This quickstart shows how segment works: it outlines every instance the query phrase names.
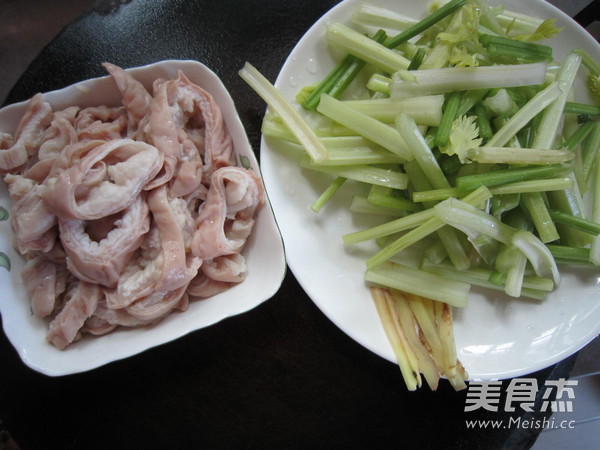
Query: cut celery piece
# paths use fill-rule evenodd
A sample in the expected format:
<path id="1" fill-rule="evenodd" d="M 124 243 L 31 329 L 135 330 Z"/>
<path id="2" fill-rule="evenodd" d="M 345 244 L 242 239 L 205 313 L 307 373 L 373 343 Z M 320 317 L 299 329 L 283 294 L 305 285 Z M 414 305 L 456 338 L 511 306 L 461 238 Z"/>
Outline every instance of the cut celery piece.
<path id="1" fill-rule="evenodd" d="M 267 79 L 253 66 L 247 61 L 244 66 L 239 72 L 240 77 L 246 81 L 250 86 L 269 106 L 281 119 L 287 127 L 301 144 L 309 155 L 313 161 L 321 161 L 326 157 L 327 151 L 308 124 L 302 118 L 295 109 Z"/>
<path id="2" fill-rule="evenodd" d="M 301 158 L 300 163 L 301 167 L 333 175 L 337 177 L 342 177 L 365 183 L 386 186 L 396 189 L 405 189 L 408 184 L 408 178 L 406 174 L 389 169 L 385 169 L 373 166 L 365 165 L 335 166 L 326 166 L 315 164 L 310 160 L 306 158 Z"/>
<path id="3" fill-rule="evenodd" d="M 546 63 L 531 63 L 526 64 L 470 67 L 452 67 L 436 69 L 422 69 L 409 72 L 410 76 L 406 80 L 397 74 L 393 76 L 390 85 L 390 96 L 397 98 L 408 97 L 418 95 L 432 95 L 461 90 L 485 89 L 534 85 L 544 83 L 547 67 Z"/>
<path id="4" fill-rule="evenodd" d="M 418 125 L 435 126 L 439 126 L 442 115 L 442 107 L 444 100 L 443 95 L 433 95 L 429 96 L 421 96 L 402 99 L 392 99 L 388 98 L 359 100 L 347 100 L 343 102 L 352 108 L 380 121 L 392 124 L 399 113 L 407 113 Z"/>
<path id="5" fill-rule="evenodd" d="M 511 243 L 523 252 L 531 264 L 536 274 L 541 277 L 546 277 L 552 279 L 556 287 L 560 284 L 560 274 L 553 256 L 547 246 L 531 232 L 523 230 L 518 230 L 512 235 Z"/>
<path id="6" fill-rule="evenodd" d="M 526 165 L 550 165 L 568 162 L 574 158 L 574 153 L 568 150 L 559 150 L 532 148 L 498 147 L 488 145 L 472 149 L 467 153 L 470 160 L 485 164 L 503 164 Z"/>
<path id="7" fill-rule="evenodd" d="M 434 300 L 440 301 L 456 307 L 463 307 L 467 304 L 470 287 L 468 283 L 448 279 L 417 269 L 393 263 L 386 263 L 374 269 L 367 270 L 365 277 L 366 281 L 428 298 Z"/>
<path id="8" fill-rule="evenodd" d="M 323 94 L 317 108 L 317 111 L 338 123 L 354 131 L 358 134 L 376 143 L 407 160 L 413 159 L 411 153 L 405 142 L 401 138 L 397 130 L 392 127 L 355 110 L 341 101 L 334 98 L 328 95 Z"/>
<path id="9" fill-rule="evenodd" d="M 336 22 L 327 25 L 326 37 L 329 44 L 354 56 L 361 59 L 390 74 L 402 69 L 407 69 L 410 63 L 408 59 L 396 52 L 343 24 Z"/>

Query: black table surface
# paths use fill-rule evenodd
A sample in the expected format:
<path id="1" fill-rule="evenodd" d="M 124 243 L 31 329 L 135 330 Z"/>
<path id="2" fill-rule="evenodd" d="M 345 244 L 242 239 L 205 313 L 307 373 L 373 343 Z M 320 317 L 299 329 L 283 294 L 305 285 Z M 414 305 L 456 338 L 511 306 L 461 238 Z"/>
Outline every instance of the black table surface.
<path id="1" fill-rule="evenodd" d="M 424 387 L 415 392 L 407 392 L 398 367 L 363 348 L 342 332 L 313 304 L 289 270 L 278 293 L 255 309 L 190 334 L 175 341 L 88 372 L 52 378 L 33 371 L 24 365 L 4 334 L 0 332 L 0 418 L 22 449 L 177 449 L 200 448 L 372 448 L 471 449 L 530 448 L 540 429 L 467 429 L 465 421 L 475 419 L 536 418 L 542 413 L 465 411 L 466 391 L 455 392 L 445 380 L 435 393 Z M 37 92 L 56 89 L 87 78 L 106 74 L 100 64 L 106 60 L 126 68 L 166 59 L 195 59 L 214 69 L 230 91 L 254 149 L 258 155 L 261 119 L 266 106 L 236 73 L 248 60 L 273 82 L 289 53 L 313 22 L 338 2 L 318 0 L 281 1 L 219 0 L 133 0 L 128 2 L 99 1 L 95 9 L 68 26 L 44 49 L 10 91 L 5 104 L 27 99 Z M 542 385 L 548 379 L 568 378 L 577 355 L 529 376 Z"/>

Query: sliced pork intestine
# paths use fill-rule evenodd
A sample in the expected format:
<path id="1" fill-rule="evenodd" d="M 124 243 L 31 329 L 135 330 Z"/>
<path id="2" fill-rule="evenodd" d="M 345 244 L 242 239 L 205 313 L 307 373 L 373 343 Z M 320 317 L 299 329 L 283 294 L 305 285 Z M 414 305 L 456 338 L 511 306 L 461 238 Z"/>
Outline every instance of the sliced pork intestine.
<path id="1" fill-rule="evenodd" d="M 162 164 L 162 157 L 154 146 L 129 139 L 118 139 L 101 144 L 90 150 L 77 162 L 44 182 L 42 193 L 44 200 L 56 215 L 64 219 L 94 220 L 114 214 L 127 208 L 135 199 L 144 187 L 158 172 Z"/>
<path id="2" fill-rule="evenodd" d="M 206 200 L 201 204 L 196 222 L 197 226 L 192 243 L 192 253 L 206 261 L 224 255 L 228 255 L 240 252 L 245 244 L 254 224 L 256 211 L 263 205 L 265 200 L 261 179 L 250 170 L 232 166 L 218 169 L 213 173 Z"/>
<path id="3" fill-rule="evenodd" d="M 81 280 L 109 287 L 116 286 L 124 267 L 142 242 L 144 234 L 149 230 L 150 223 L 149 210 L 148 206 L 143 195 L 138 195 L 130 206 L 117 218 L 108 218 L 105 225 L 96 220 L 95 227 L 104 226 L 110 229 L 107 234 L 96 241 L 86 230 L 86 222 L 81 220 L 71 220 L 59 219 L 58 223 L 62 245 L 67 255 L 67 268 Z"/>
<path id="4" fill-rule="evenodd" d="M 11 146 L 0 150 L 0 172 L 8 172 L 23 166 L 32 156 L 36 156 L 39 147 L 43 141 L 44 134 L 51 122 L 53 115 L 52 108 L 49 103 L 45 101 L 43 94 L 36 94 L 29 103 L 26 111 L 15 133 L 13 141 Z"/>
<path id="5" fill-rule="evenodd" d="M 253 225 L 255 212 L 264 202 L 264 192 L 259 177 L 245 169 L 225 171 L 235 164 L 233 144 L 219 108 L 210 94 L 192 83 L 181 71 L 173 80 L 156 79 L 151 94 L 126 72 L 108 63 L 106 68 L 112 76 L 122 97 L 120 106 L 69 107 L 54 112 L 41 93 L 32 99 L 15 135 L 0 132 L 0 171 L 5 177 L 13 204 L 11 219 L 16 248 L 27 260 L 22 276 L 35 315 L 49 320 L 48 341 L 62 350 L 85 334 L 102 335 L 119 326 L 134 327 L 154 324 L 174 311 L 186 309 L 190 300 L 216 295 L 244 280 L 246 268 L 241 251 Z M 198 233 L 199 227 L 213 235 L 205 237 L 211 244 L 206 246 Z M 208 225 L 213 219 L 220 223 L 216 228 Z"/>

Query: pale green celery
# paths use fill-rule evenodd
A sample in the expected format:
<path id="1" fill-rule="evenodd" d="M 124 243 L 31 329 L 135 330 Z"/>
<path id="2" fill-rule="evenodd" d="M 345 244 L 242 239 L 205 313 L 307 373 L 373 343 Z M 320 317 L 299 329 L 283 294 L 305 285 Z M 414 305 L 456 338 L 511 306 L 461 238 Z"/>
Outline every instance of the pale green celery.
<path id="1" fill-rule="evenodd" d="M 593 181 L 592 186 L 592 191 L 593 205 L 590 219 L 596 223 L 600 223 L 600 152 L 596 153 L 594 168 L 592 176 Z M 600 266 L 600 236 L 596 236 L 592 242 L 590 250 L 590 262 L 596 266 Z"/>
<path id="2" fill-rule="evenodd" d="M 239 72 L 240 77 L 246 81 L 249 85 L 267 104 L 281 119 L 282 121 L 301 144 L 313 161 L 317 162 L 322 160 L 326 157 L 327 151 L 310 127 L 298 113 L 296 110 L 268 80 L 253 66 L 247 61 L 244 66 Z"/>
<path id="3" fill-rule="evenodd" d="M 353 195 L 349 209 L 352 212 L 362 214 L 380 215 L 387 216 L 399 216 L 401 217 L 406 215 L 406 211 L 395 208 L 388 208 L 374 205 L 368 201 L 367 196 Z"/>
<path id="4" fill-rule="evenodd" d="M 439 239 L 425 250 L 423 259 L 424 259 L 433 264 L 438 264 L 442 262 L 447 258 L 448 258 L 448 254 L 443 244 Z"/>
<path id="5" fill-rule="evenodd" d="M 413 192 L 412 198 L 414 202 L 418 203 L 427 202 L 437 202 L 452 197 L 458 197 L 458 190 L 455 188 L 449 187 L 451 188 L 446 188 L 436 189 L 424 191 L 417 191 Z"/>
<path id="6" fill-rule="evenodd" d="M 548 278 L 552 280 L 557 287 L 560 283 L 560 274 L 553 256 L 549 249 L 545 246 L 543 242 L 532 233 L 524 230 L 518 230 L 512 235 L 511 243 L 516 247 L 523 252 L 532 266 L 536 274 L 540 277 Z"/>
<path id="7" fill-rule="evenodd" d="M 520 193 L 501 193 L 494 196 L 491 200 L 491 214 L 499 218 L 501 218 L 504 213 L 511 211 L 518 207 L 520 205 L 521 195 Z"/>
<path id="8" fill-rule="evenodd" d="M 476 104 L 481 102 L 481 101 L 488 93 L 490 89 L 475 89 L 471 90 L 467 90 L 463 95 L 456 116 L 460 117 L 464 115 L 467 115 Z"/>
<path id="9" fill-rule="evenodd" d="M 533 141 L 532 147 L 546 149 L 554 148 L 554 143 L 560 129 L 560 123 L 563 115 L 563 111 L 582 59 L 577 53 L 570 53 L 565 59 L 557 75 L 556 80 L 559 86 L 561 93 L 542 113 L 542 118 Z"/>
<path id="10" fill-rule="evenodd" d="M 470 284 L 445 278 L 417 269 L 392 263 L 386 263 L 374 269 L 367 270 L 365 277 L 366 281 L 435 300 L 443 302 L 456 307 L 464 307 L 467 303 Z"/>
<path id="11" fill-rule="evenodd" d="M 394 170 L 381 168 L 367 165 L 331 166 L 325 166 L 313 163 L 310 159 L 301 157 L 300 162 L 301 167 L 333 175 L 337 177 L 343 177 L 365 183 L 391 187 L 397 189 L 405 189 L 408 184 L 408 178 L 406 174 L 398 172 Z"/>
<path id="12" fill-rule="evenodd" d="M 503 185 L 494 186 L 489 188 L 490 192 L 495 196 L 511 194 L 517 194 L 535 192 L 543 192 L 568 189 L 573 188 L 573 180 L 567 176 L 560 178 L 555 178 L 508 183 Z M 455 188 L 443 188 L 424 191 L 420 191 L 414 192 L 412 198 L 414 203 L 433 202 L 441 201 L 451 197 L 458 197 L 459 191 Z"/>
<path id="13" fill-rule="evenodd" d="M 509 243 L 515 231 L 513 228 L 503 223 L 495 217 L 462 200 L 450 198 L 441 202 L 434 206 L 436 217 L 441 221 L 465 233 L 471 241 L 475 240 L 481 234 L 488 236 L 500 242 L 505 244 Z"/>
<path id="14" fill-rule="evenodd" d="M 513 297 L 520 297 L 522 292 L 524 276 L 527 263 L 527 259 L 523 252 L 519 251 L 514 254 L 513 262 L 506 272 L 506 278 L 504 288 L 506 294 Z"/>
<path id="15" fill-rule="evenodd" d="M 377 73 L 374 73 L 369 79 L 367 83 L 367 88 L 377 93 L 388 95 L 390 94 L 390 84 L 392 80 L 391 78 Z"/>
<path id="16" fill-rule="evenodd" d="M 315 201 L 311 206 L 311 210 L 318 213 L 323 207 L 339 189 L 343 185 L 347 179 L 343 177 L 336 177 L 330 184 Z"/>
<path id="17" fill-rule="evenodd" d="M 508 142 L 538 114 L 551 104 L 559 96 L 561 92 L 558 82 L 553 82 L 534 96 L 507 121 L 487 142 L 485 146 L 494 147 L 502 147 Z"/>
<path id="18" fill-rule="evenodd" d="M 459 90 L 485 89 L 534 85 L 541 84 L 545 81 L 547 65 L 542 63 L 469 67 L 449 67 L 437 69 L 422 69 L 410 71 L 411 79 L 405 79 L 398 73 L 394 74 L 390 86 L 390 96 L 397 98 L 408 97 L 418 95 L 434 95 Z"/>
<path id="19" fill-rule="evenodd" d="M 431 150 L 427 144 L 423 136 L 419 130 L 414 120 L 404 113 L 400 113 L 396 119 L 396 128 L 404 141 L 412 151 L 413 156 L 423 171 L 426 177 L 434 188 L 448 188 L 450 185 Z"/>
<path id="20" fill-rule="evenodd" d="M 589 181 L 595 161 L 597 160 L 596 156 L 600 151 L 600 122 L 595 122 L 582 148 L 582 152 L 583 176 L 586 182 Z"/>
<path id="21" fill-rule="evenodd" d="M 387 236 L 419 226 L 436 215 L 432 209 L 426 209 L 428 210 L 419 211 L 409 215 L 366 229 L 347 234 L 343 236 L 343 241 L 345 245 L 350 245 L 382 237 Z"/>
<path id="22" fill-rule="evenodd" d="M 498 147 L 485 144 L 487 146 L 469 149 L 468 158 L 473 161 L 484 164 L 503 164 L 526 165 L 545 165 L 558 164 L 570 161 L 574 158 L 574 153 L 569 150 L 560 150 L 533 148 L 513 147 Z"/>
<path id="23" fill-rule="evenodd" d="M 505 32 L 503 27 L 501 26 L 496 17 L 493 13 L 487 1 L 488 0 L 474 0 L 475 3 L 481 11 L 480 23 L 485 27 L 500 36 L 505 36 Z"/>
<path id="24" fill-rule="evenodd" d="M 401 31 L 417 23 L 415 19 L 398 13 L 394 11 L 374 5 L 365 3 L 361 3 L 354 11 L 351 18 L 353 24 L 365 26 L 369 26 L 379 28 L 384 28 Z"/>
<path id="25" fill-rule="evenodd" d="M 327 151 L 327 156 L 318 164 L 327 165 L 380 164 L 397 164 L 405 161 L 405 159 L 396 154 L 389 151 L 361 136 L 351 135 L 343 135 L 341 136 L 318 136 L 319 139 Z M 301 147 L 297 140 L 284 124 L 275 121 L 267 119 L 263 121 L 261 129 L 263 136 L 285 141 L 292 145 Z"/>
<path id="26" fill-rule="evenodd" d="M 482 103 L 497 116 L 503 117 L 512 115 L 518 111 L 518 107 L 514 100 L 511 98 L 506 89 L 498 89 L 496 93 L 485 98 Z"/>
<path id="27" fill-rule="evenodd" d="M 373 268 L 383 263 L 406 248 L 434 232 L 442 229 L 446 223 L 439 215 L 435 209 L 438 205 L 433 208 L 435 215 L 405 234 L 401 236 L 369 258 L 366 263 L 368 268 Z M 464 197 L 462 202 L 468 207 L 477 209 L 474 205 L 478 205 L 491 197 L 491 194 L 487 188 L 482 187 Z M 453 253 L 455 257 L 464 253 L 464 249 L 456 247 L 462 244 L 451 234 L 437 234 L 442 240 L 450 258 L 453 259 Z M 469 265 L 468 259 L 466 255 L 453 260 L 453 263 L 459 267 L 464 268 Z"/>
<path id="28" fill-rule="evenodd" d="M 438 95 L 413 97 L 404 99 L 398 99 L 382 98 L 384 99 L 350 100 L 344 101 L 344 103 L 361 112 L 380 121 L 392 124 L 399 113 L 405 113 L 411 117 L 417 124 L 429 126 L 438 126 L 442 116 L 442 108 L 444 101 L 444 95 Z"/>
<path id="29" fill-rule="evenodd" d="M 413 159 L 410 150 L 396 129 L 386 124 L 355 110 L 342 102 L 328 95 L 322 94 L 317 111 L 338 123 L 354 131 L 358 134 L 376 143 L 407 160 Z"/>
<path id="30" fill-rule="evenodd" d="M 522 195 L 523 204 L 530 215 L 540 238 L 545 243 L 552 242 L 558 240 L 560 237 L 555 225 L 550 216 L 547 205 L 541 193 L 539 192 L 530 192 Z"/>
<path id="31" fill-rule="evenodd" d="M 457 270 L 453 267 L 447 264 L 433 264 L 425 261 L 421 268 L 422 270 L 447 279 L 451 279 L 472 285 L 498 291 L 504 291 L 504 286 L 495 284 L 489 281 L 492 271 L 484 268 L 473 268 L 463 271 Z M 521 291 L 521 297 L 525 297 L 536 300 L 542 300 L 546 298 L 548 293 L 553 287 L 553 283 L 549 280 L 541 278 L 535 278 L 526 276 Z"/>
<path id="32" fill-rule="evenodd" d="M 564 177 L 560 178 L 555 178 L 517 182 L 491 187 L 490 190 L 494 195 L 517 194 L 521 194 L 535 192 L 545 192 L 569 189 L 573 187 L 573 180 L 568 177 Z"/>
<path id="33" fill-rule="evenodd" d="M 403 69 L 407 69 L 411 61 L 394 50 L 390 49 L 353 29 L 340 23 L 335 22 L 328 25 L 326 32 L 326 37 L 329 44 L 367 62 L 380 69 L 390 74 Z"/>
<path id="34" fill-rule="evenodd" d="M 407 211 L 413 211 L 417 208 L 414 203 L 407 199 L 394 194 L 395 190 L 386 186 L 372 185 L 367 198 L 369 202 L 375 205 L 390 208 L 395 208 Z"/>
<path id="35" fill-rule="evenodd" d="M 572 172 L 566 175 L 573 179 L 573 188 L 568 190 L 552 191 L 547 193 L 549 205 L 554 209 L 570 214 L 574 216 L 585 218 L 583 200 L 577 182 L 575 173 Z M 580 247 L 587 246 L 591 241 L 590 236 L 587 234 L 575 229 L 558 225 L 560 233 L 561 243 L 571 246 Z"/>

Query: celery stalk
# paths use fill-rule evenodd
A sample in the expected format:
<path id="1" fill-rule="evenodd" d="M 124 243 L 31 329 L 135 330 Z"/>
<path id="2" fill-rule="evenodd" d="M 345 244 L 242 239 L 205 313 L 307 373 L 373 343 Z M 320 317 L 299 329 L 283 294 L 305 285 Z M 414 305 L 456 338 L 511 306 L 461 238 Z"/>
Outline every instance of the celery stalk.
<path id="1" fill-rule="evenodd" d="M 256 92 L 282 120 L 287 127 L 302 145 L 313 161 L 320 161 L 325 158 L 327 151 L 307 123 L 305 122 L 294 108 L 264 76 L 253 66 L 247 62 L 239 72 L 240 77 L 246 81 Z"/>
<path id="2" fill-rule="evenodd" d="M 458 307 L 463 307 L 467 304 L 470 287 L 468 283 L 448 279 L 417 269 L 393 263 L 387 263 L 373 269 L 367 270 L 364 280 L 380 285 L 422 296 L 428 298 L 446 303 Z"/>
<path id="3" fill-rule="evenodd" d="M 422 69 L 409 71 L 405 81 L 395 73 L 390 84 L 390 96 L 397 98 L 408 97 L 416 95 L 434 95 L 458 90 L 502 88 L 540 84 L 544 82 L 547 67 L 545 63 L 531 63 L 527 64 L 468 67 L 451 67 L 436 69 Z"/>
<path id="4" fill-rule="evenodd" d="M 317 111 L 335 121 L 353 130 L 358 134 L 376 143 L 407 160 L 412 159 L 412 156 L 406 144 L 401 138 L 397 130 L 392 127 L 362 113 L 358 111 L 338 100 L 326 94 L 323 94 L 317 108 Z"/>

